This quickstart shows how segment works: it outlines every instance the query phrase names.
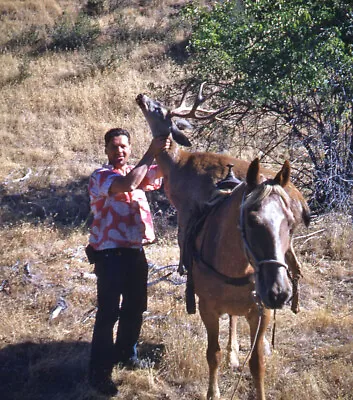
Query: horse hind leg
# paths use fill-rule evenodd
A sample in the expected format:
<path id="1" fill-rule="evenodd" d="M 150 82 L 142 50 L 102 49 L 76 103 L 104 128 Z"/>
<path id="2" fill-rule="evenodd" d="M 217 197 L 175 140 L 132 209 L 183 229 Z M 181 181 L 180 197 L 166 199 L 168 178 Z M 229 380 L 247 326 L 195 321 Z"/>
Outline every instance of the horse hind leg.
<path id="1" fill-rule="evenodd" d="M 207 312 L 207 308 L 204 307 L 200 300 L 199 306 L 200 314 L 207 331 L 207 335 L 208 343 L 206 355 L 209 369 L 209 384 L 207 394 L 207 400 L 220 400 L 220 393 L 218 383 L 218 371 L 221 360 L 221 352 L 219 344 L 219 316 L 212 313 Z"/>
<path id="2" fill-rule="evenodd" d="M 254 383 L 255 384 L 257 400 L 265 400 L 264 377 L 265 373 L 264 356 L 264 338 L 265 332 L 270 320 L 270 310 L 264 310 L 259 323 L 259 320 L 260 317 L 257 310 L 256 310 L 247 317 L 250 326 L 251 342 L 251 346 L 254 346 L 250 359 L 249 364 Z"/>
<path id="3" fill-rule="evenodd" d="M 237 338 L 237 316 L 235 316 L 229 315 L 229 332 L 227 348 L 227 365 L 234 371 L 238 369 L 239 365 L 239 344 Z"/>
<path id="4" fill-rule="evenodd" d="M 238 317 L 236 316 L 229 315 L 229 333 L 227 347 L 227 364 L 234 372 L 238 369 L 240 365 L 239 358 L 239 344 L 237 338 L 237 325 Z M 271 347 L 269 342 L 264 335 L 263 342 L 264 340 L 264 356 L 270 356 L 272 352 L 271 351 Z"/>

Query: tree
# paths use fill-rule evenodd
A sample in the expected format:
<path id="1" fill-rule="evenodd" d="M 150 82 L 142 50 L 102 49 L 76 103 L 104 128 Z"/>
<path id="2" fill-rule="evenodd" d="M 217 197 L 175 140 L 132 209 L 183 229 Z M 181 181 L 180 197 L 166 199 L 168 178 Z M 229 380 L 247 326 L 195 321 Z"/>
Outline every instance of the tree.
<path id="1" fill-rule="evenodd" d="M 312 191 L 311 207 L 323 210 L 337 209 L 349 206 L 352 210 L 353 167 L 353 7 L 349 1 L 333 0 L 244 0 L 216 2 L 212 8 L 189 7 L 187 13 L 192 23 L 192 31 L 189 48 L 192 54 L 192 73 L 199 79 L 222 88 L 219 101 L 230 101 L 232 106 L 227 113 L 227 121 L 239 129 L 247 120 L 259 135 L 265 121 L 272 121 L 264 132 L 267 138 L 274 139 L 277 144 L 286 140 L 292 150 L 299 147 L 304 150 L 311 167 Z M 264 143 L 274 145 L 273 141 L 265 140 Z"/>

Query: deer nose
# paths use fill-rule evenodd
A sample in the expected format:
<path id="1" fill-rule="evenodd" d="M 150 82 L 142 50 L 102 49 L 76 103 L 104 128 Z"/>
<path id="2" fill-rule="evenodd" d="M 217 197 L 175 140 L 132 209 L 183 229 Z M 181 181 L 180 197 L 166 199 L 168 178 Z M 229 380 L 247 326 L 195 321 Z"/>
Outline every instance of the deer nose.
<path id="1" fill-rule="evenodd" d="M 142 94 L 138 94 L 136 98 L 136 101 L 139 105 L 141 103 L 144 95 Z"/>

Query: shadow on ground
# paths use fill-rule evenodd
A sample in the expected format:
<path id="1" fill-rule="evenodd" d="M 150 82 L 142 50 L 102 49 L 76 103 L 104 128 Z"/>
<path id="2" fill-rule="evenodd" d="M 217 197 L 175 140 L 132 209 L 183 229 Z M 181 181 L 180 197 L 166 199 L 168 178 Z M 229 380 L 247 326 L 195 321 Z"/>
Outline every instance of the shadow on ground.
<path id="1" fill-rule="evenodd" d="M 87 187 L 89 178 L 85 177 L 68 183 L 64 185 L 54 185 L 39 188 L 31 186 L 11 188 L 3 184 L 0 185 L 0 192 L 1 196 L 0 205 L 0 225 L 11 223 L 14 224 L 22 222 L 38 223 L 39 222 L 52 222 L 57 225 L 68 226 L 80 226 L 88 221 L 90 213 L 89 199 Z"/>
<path id="2" fill-rule="evenodd" d="M 100 395 L 88 386 L 87 377 L 87 369 L 90 347 L 90 342 L 60 342 L 40 343 L 26 342 L 8 346 L 0 350 L 0 399 L 5 400 L 74 400 L 80 399 L 89 400 L 102 400 L 110 397 Z M 158 366 L 164 351 L 164 346 L 144 342 L 139 349 L 140 356 L 149 359 L 154 367 Z"/>
<path id="3" fill-rule="evenodd" d="M 82 386 L 86 384 L 87 366 L 90 344 L 86 342 L 62 342 L 40 343 L 26 342 L 13 345 L 9 345 L 0 351 L 0 396 L 2 400 L 14 400 L 21 399 L 25 400 L 72 399 L 79 398 L 78 393 L 82 391 Z M 86 397 L 92 399 L 95 397 Z"/>

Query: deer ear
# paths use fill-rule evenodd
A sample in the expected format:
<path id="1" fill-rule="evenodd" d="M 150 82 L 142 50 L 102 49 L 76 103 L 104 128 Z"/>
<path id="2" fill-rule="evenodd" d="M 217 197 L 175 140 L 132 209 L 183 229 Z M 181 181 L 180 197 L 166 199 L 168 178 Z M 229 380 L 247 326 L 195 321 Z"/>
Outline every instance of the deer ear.
<path id="1" fill-rule="evenodd" d="M 175 124 L 179 130 L 192 129 L 193 127 L 187 120 L 183 119 L 178 119 L 174 121 L 175 123 Z"/>
<path id="2" fill-rule="evenodd" d="M 178 143 L 178 144 L 186 147 L 190 147 L 191 145 L 191 143 L 187 137 L 173 124 L 171 131 L 172 136 L 176 143 Z"/>
<path id="3" fill-rule="evenodd" d="M 274 179 L 274 184 L 277 184 L 283 187 L 287 186 L 290 180 L 290 175 L 291 169 L 290 164 L 288 160 L 286 160 L 283 165 L 281 169 L 277 174 Z"/>
<path id="4" fill-rule="evenodd" d="M 252 189 L 261 182 L 261 179 L 259 171 L 260 167 L 260 163 L 258 157 L 251 162 L 251 163 L 248 169 L 247 175 L 246 177 L 246 181 L 250 188 L 251 189 Z"/>

